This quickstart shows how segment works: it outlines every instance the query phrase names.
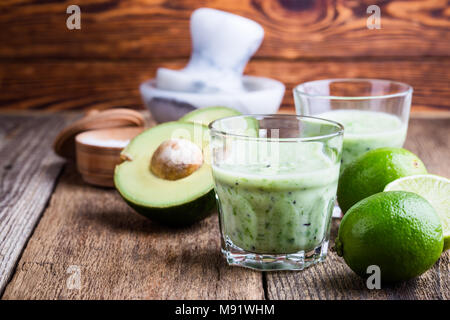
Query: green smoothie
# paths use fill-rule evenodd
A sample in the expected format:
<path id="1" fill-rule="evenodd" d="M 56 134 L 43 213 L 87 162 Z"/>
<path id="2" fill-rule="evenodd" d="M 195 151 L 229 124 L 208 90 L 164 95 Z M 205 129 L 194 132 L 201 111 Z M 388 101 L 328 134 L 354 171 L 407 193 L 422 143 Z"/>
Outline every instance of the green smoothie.
<path id="1" fill-rule="evenodd" d="M 383 147 L 402 147 L 406 137 L 407 129 L 407 125 L 403 123 L 397 116 L 382 112 L 355 110 L 337 110 L 316 115 L 314 116 L 335 121 L 341 123 L 344 127 L 344 138 L 341 171 L 352 161 L 357 157 L 370 150 Z"/>
<path id="2" fill-rule="evenodd" d="M 223 237 L 241 249 L 255 253 L 278 254 L 294 253 L 303 250 L 307 251 L 316 248 L 327 238 L 336 191 L 339 172 L 339 160 L 331 157 L 323 143 L 317 142 L 280 144 L 276 147 L 280 158 L 275 161 L 260 157 L 252 164 L 239 165 L 234 161 L 225 161 L 218 166 L 212 166 L 221 213 L 220 220 Z M 230 159 L 239 152 L 232 146 L 226 156 Z M 245 150 L 252 154 L 252 146 L 248 145 Z M 267 154 L 276 154 L 272 151 Z"/>

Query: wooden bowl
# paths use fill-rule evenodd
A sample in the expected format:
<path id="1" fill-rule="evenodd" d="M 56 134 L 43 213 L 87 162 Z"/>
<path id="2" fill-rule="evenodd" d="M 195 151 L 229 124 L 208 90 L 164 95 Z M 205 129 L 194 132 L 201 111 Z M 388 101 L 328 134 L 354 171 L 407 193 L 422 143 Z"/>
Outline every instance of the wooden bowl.
<path id="1" fill-rule="evenodd" d="M 130 140 L 143 131 L 144 127 L 126 127 L 122 128 L 115 128 L 87 131 L 79 134 L 75 137 L 76 155 L 76 159 L 77 167 L 84 181 L 90 184 L 107 187 L 114 187 L 114 183 L 113 179 L 115 166 L 120 162 L 120 153 Z"/>
<path id="2" fill-rule="evenodd" d="M 134 110 L 123 108 L 119 108 L 115 109 L 110 109 L 102 111 L 94 110 L 89 111 L 84 117 L 66 127 L 59 133 L 54 142 L 54 151 L 62 157 L 69 159 L 75 159 L 75 137 L 79 134 L 86 131 L 93 130 L 107 129 L 123 127 L 141 127 L 145 126 L 145 120 L 143 116 L 140 112 Z"/>

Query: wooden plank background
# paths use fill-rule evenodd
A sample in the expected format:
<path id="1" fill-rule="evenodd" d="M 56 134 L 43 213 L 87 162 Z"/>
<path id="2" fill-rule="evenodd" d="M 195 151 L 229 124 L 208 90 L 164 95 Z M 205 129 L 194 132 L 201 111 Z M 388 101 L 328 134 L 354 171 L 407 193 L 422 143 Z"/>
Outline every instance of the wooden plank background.
<path id="1" fill-rule="evenodd" d="M 288 85 L 282 111 L 292 111 L 293 105 L 291 89 L 294 85 L 304 81 L 335 77 L 371 77 L 393 79 L 414 85 L 413 111 L 450 115 L 449 83 L 450 47 L 450 9 L 448 0 L 389 1 L 321 0 L 97 0 L 78 0 L 81 10 L 81 30 L 67 30 L 66 25 L 66 9 L 73 1 L 3 0 L 0 7 L 0 109 L 47 109 L 52 110 L 121 107 L 143 108 L 137 87 L 143 80 L 153 77 L 158 66 L 181 68 L 190 55 L 189 16 L 197 7 L 209 7 L 226 10 L 253 19 L 265 28 L 265 41 L 246 70 L 248 74 L 267 76 L 278 79 Z M 373 3 L 381 7 L 381 30 L 370 30 L 366 27 L 367 7 Z"/>
<path id="2" fill-rule="evenodd" d="M 17 264 L 15 271 L 4 292 L 2 299 L 334 299 L 450 299 L 450 250 L 442 254 L 438 262 L 425 273 L 416 279 L 393 285 L 383 285 L 381 290 L 368 290 L 365 281 L 354 274 L 341 258 L 331 251 L 324 262 L 300 272 L 272 272 L 262 273 L 235 267 L 228 267 L 220 252 L 220 241 L 219 226 L 216 214 L 193 226 L 184 228 L 168 228 L 152 222 L 136 213 L 126 205 L 115 190 L 89 186 L 82 182 L 73 165 L 67 165 L 52 196 L 49 204 Z M 450 119 L 413 119 L 410 123 L 406 147 L 418 155 L 425 163 L 430 173 L 450 176 L 450 169 L 444 160 L 450 157 Z M 81 285 L 79 289 L 68 288 L 67 281 L 71 275 L 70 266 L 79 266 Z M 29 205 L 29 192 L 21 197 L 16 197 L 16 207 Z M 334 219 L 331 234 L 331 248 L 337 233 L 339 220 Z M 40 128 L 44 118 L 33 117 L 25 122 Z M 39 199 L 49 197 L 47 193 L 40 195 Z M 23 170 L 23 175 L 30 174 L 30 170 Z M 52 135 L 57 129 L 48 128 Z"/>
<path id="3" fill-rule="evenodd" d="M 51 151 L 51 144 L 58 131 L 74 119 L 73 115 L 64 114 L 54 115 L 41 115 L 26 116 L 16 115 L 1 115 L 0 120 L 0 236 L 0 295 L 13 274 L 17 262 L 42 213 L 46 206 L 64 162 Z"/>
<path id="4" fill-rule="evenodd" d="M 303 81 L 337 77 L 387 78 L 409 83 L 414 87 L 413 110 L 415 115 L 449 117 L 450 111 L 450 2 L 446 0 L 93 0 L 76 0 L 81 9 L 81 30 L 68 30 L 66 8 L 75 2 L 67 0 L 1 0 L 0 9 L 0 109 L 51 111 L 119 107 L 143 108 L 137 85 L 154 76 L 157 67 L 162 66 L 176 69 L 184 66 L 190 54 L 189 18 L 193 10 L 200 7 L 210 7 L 229 11 L 255 20 L 265 28 L 265 41 L 246 69 L 245 73 L 276 78 L 287 85 L 282 112 L 293 112 L 292 87 Z M 158 227 L 130 211 L 114 191 L 89 187 L 83 184 L 72 166 L 68 166 L 40 222 L 21 257 L 21 245 L 27 242 L 52 190 L 61 165 L 48 154 L 50 134 L 39 140 L 47 149 L 37 144 L 27 150 L 25 144 L 41 137 L 48 126 L 55 133 L 68 117 L 60 115 L 39 121 L 41 131 L 25 130 L 30 123 L 11 118 L 0 124 L 1 175 L 2 179 L 0 219 L 7 219 L 6 228 L 0 230 L 0 255 L 9 265 L 0 265 L 0 288 L 10 281 L 3 298 L 206 298 L 264 298 L 275 299 L 298 298 L 436 298 L 449 299 L 448 252 L 431 271 L 420 278 L 383 292 L 367 292 L 343 262 L 331 254 L 326 263 L 302 273 L 279 272 L 266 275 L 246 270 L 228 268 L 220 256 L 215 215 L 190 229 L 180 230 L 176 233 Z M 433 173 L 450 176 L 444 159 L 448 159 L 448 119 L 442 120 L 412 120 L 409 135 L 413 134 L 406 147 L 418 153 Z M 86 290 L 67 291 L 67 267 L 73 264 L 81 266 Z M 367 7 L 374 4 L 381 7 L 381 30 L 370 30 L 366 28 Z M 14 200 L 17 195 L 35 200 L 24 207 Z M 8 139 L 19 137 L 24 148 L 15 148 Z M 17 185 L 13 178 L 15 173 L 28 176 Z M 21 159 L 21 168 L 10 164 L 14 155 Z M 31 153 L 41 155 L 35 163 L 26 156 Z M 337 283 L 333 277 L 345 277 L 345 281 Z M 13 239 L 19 246 L 11 246 Z"/>
<path id="5" fill-rule="evenodd" d="M 265 40 L 257 56 L 267 58 L 292 58 L 392 56 L 448 56 L 450 51 L 449 22 L 450 13 L 447 0 L 418 0 L 414 1 L 364 0 L 185 0 L 88 0 L 66 1 L 10 0 L 2 0 L 0 22 L 2 26 L 0 57 L 11 58 L 53 58 L 146 59 L 150 57 L 178 58 L 190 55 L 189 19 L 193 10 L 200 7 L 209 7 L 229 11 L 253 19 L 265 28 Z M 81 31 L 69 31 L 65 24 L 67 6 L 75 3 L 80 6 L 82 14 Z M 369 5 L 378 5 L 381 9 L 382 30 L 370 30 L 365 26 L 368 15 L 366 11 Z"/>
<path id="6" fill-rule="evenodd" d="M 18 265 L 13 279 L 1 299 L 264 299 L 262 273 L 240 269 L 238 273 L 234 268 L 228 267 L 220 252 L 219 229 L 216 214 L 191 227 L 179 229 L 163 227 L 135 213 L 120 197 L 115 190 L 98 188 L 88 186 L 83 182 L 73 166 L 67 166 L 49 205 L 34 233 Z M 81 273 L 81 286 L 79 290 L 74 290 L 67 287 L 66 283 L 69 276 L 67 269 L 72 265 L 79 266 Z"/>

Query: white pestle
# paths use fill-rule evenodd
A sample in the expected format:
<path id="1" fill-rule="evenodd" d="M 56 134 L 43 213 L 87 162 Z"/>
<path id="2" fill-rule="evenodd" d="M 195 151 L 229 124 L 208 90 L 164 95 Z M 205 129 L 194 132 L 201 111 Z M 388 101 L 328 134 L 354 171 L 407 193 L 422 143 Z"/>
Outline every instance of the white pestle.
<path id="1" fill-rule="evenodd" d="M 199 8 L 192 13 L 190 26 L 193 50 L 189 62 L 183 70 L 172 70 L 165 68 L 158 68 L 156 78 L 156 87 L 162 90 L 198 93 L 228 93 L 245 91 L 242 79 L 243 71 L 248 61 L 260 46 L 264 36 L 264 30 L 259 24 L 249 19 L 223 11 L 207 8 Z"/>

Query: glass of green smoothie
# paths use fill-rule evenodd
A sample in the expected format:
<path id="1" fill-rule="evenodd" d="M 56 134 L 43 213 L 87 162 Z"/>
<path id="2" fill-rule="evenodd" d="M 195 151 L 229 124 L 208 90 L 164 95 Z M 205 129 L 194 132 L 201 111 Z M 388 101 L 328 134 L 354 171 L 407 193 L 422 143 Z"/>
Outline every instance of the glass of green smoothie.
<path id="1" fill-rule="evenodd" d="M 243 115 L 220 119 L 210 124 L 212 168 L 218 205 L 223 254 L 230 265 L 236 265 L 261 270 L 300 270 L 325 259 L 327 253 L 331 219 L 336 193 L 343 142 L 343 126 L 333 121 L 311 117 L 288 115 Z"/>
<path id="2" fill-rule="evenodd" d="M 406 84 L 388 80 L 366 79 L 330 79 L 307 82 L 294 87 L 294 94 L 296 113 L 300 115 L 310 115 L 332 120 L 340 123 L 344 126 L 345 130 L 341 171 L 356 158 L 369 150 L 384 147 L 402 147 L 406 138 L 413 88 Z"/>

